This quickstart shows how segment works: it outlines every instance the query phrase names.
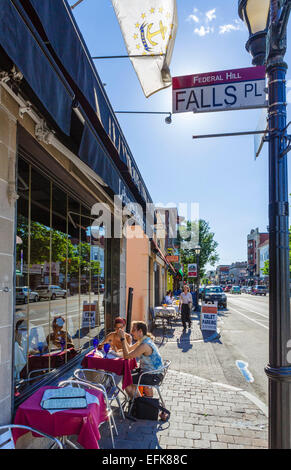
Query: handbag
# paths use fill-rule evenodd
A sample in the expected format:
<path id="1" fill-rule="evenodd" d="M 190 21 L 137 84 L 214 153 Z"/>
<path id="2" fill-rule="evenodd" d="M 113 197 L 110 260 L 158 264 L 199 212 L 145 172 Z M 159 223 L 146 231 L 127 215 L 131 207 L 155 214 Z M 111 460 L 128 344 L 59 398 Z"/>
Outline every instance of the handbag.
<path id="1" fill-rule="evenodd" d="M 143 397 L 139 397 L 134 400 L 134 403 L 131 412 L 131 416 L 132 416 L 138 419 L 142 419 L 151 420 L 155 421 L 158 420 L 159 410 L 167 413 L 169 419 L 170 415 L 170 411 L 163 407 L 159 403 L 159 398 Z"/>

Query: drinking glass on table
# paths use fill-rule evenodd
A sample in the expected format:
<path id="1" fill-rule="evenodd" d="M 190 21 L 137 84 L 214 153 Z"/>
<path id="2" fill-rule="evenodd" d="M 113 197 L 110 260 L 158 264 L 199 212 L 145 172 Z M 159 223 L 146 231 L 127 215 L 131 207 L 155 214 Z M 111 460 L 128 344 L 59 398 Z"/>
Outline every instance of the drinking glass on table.
<path id="1" fill-rule="evenodd" d="M 110 349 L 110 345 L 109 343 L 105 343 L 104 346 L 105 358 L 107 358 L 107 355 Z"/>

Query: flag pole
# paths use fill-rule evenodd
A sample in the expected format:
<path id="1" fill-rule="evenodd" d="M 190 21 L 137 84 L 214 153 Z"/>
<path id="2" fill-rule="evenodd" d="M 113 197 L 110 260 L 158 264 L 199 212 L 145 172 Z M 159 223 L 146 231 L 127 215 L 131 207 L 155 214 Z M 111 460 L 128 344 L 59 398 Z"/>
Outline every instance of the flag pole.
<path id="1" fill-rule="evenodd" d="M 110 59 L 127 58 L 146 58 L 151 57 L 149 58 L 156 57 L 161 57 L 166 55 L 163 53 L 161 54 L 157 54 L 133 55 L 126 55 L 108 56 L 95 56 L 91 57 L 93 60 L 98 59 Z"/>

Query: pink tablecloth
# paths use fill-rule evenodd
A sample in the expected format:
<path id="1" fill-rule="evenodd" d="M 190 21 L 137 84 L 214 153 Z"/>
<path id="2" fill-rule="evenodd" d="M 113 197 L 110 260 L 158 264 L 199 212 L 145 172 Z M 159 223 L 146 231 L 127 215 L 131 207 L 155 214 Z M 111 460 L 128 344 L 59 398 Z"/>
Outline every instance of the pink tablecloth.
<path id="1" fill-rule="evenodd" d="M 115 373 L 118 375 L 123 376 L 122 389 L 125 389 L 128 385 L 132 385 L 133 381 L 132 382 L 131 370 L 136 368 L 137 364 L 136 359 L 125 359 L 121 358 L 107 359 L 98 357 L 93 355 L 93 351 L 92 351 L 86 355 L 81 363 L 83 368 L 102 370 Z"/>
<path id="2" fill-rule="evenodd" d="M 78 435 L 78 441 L 85 449 L 99 449 L 98 441 L 100 437 L 99 425 L 108 419 L 106 413 L 106 405 L 101 391 L 93 390 L 86 390 L 91 394 L 97 396 L 100 406 L 96 403 L 90 404 L 84 409 L 73 409 L 56 412 L 51 415 L 48 411 L 41 408 L 40 404 L 43 394 L 46 389 L 54 389 L 58 387 L 42 387 L 18 407 L 13 424 L 18 424 L 30 426 L 50 435 L 56 437 Z M 14 430 L 13 435 L 15 443 L 20 436 L 26 432 L 25 430 Z"/>

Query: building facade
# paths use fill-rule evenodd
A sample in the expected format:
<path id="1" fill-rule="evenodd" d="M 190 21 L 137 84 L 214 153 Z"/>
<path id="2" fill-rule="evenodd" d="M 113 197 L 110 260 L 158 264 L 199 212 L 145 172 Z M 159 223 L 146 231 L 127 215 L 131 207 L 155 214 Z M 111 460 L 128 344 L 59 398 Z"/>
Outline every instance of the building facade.
<path id="1" fill-rule="evenodd" d="M 215 280 L 216 278 L 216 283 L 220 285 L 226 285 L 229 281 L 229 272 L 230 266 L 228 265 L 219 265 L 216 269 L 216 273 Z"/>
<path id="2" fill-rule="evenodd" d="M 247 260 L 248 264 L 247 268 L 248 272 L 248 277 L 250 282 L 259 278 L 260 273 L 260 269 L 259 264 L 260 263 L 259 256 L 259 246 L 264 242 L 269 239 L 269 232 L 259 232 L 258 228 L 252 230 L 247 236 Z"/>
<path id="3" fill-rule="evenodd" d="M 229 269 L 229 277 L 231 284 L 240 285 L 242 285 L 246 283 L 247 275 L 247 262 L 235 262 L 234 264 L 233 262 Z"/>
<path id="4" fill-rule="evenodd" d="M 263 280 L 268 281 L 269 275 L 264 273 L 265 262 L 269 260 L 269 240 L 266 240 L 266 241 L 259 245 L 259 255 L 260 265 L 259 263 L 260 271 L 260 278 Z"/>
<path id="5" fill-rule="evenodd" d="M 0 424 L 10 422 L 16 407 L 40 386 L 55 382 L 84 355 L 96 337 L 100 338 L 111 329 L 116 316 L 126 317 L 126 278 L 127 242 L 122 226 L 124 220 L 133 217 L 144 229 L 145 207 L 151 199 L 117 120 L 81 34 L 67 3 L 59 0 L 52 2 L 2 0 L 1 4 L 0 27 L 0 182 L 1 199 L 0 210 L 0 345 Z M 53 353 L 56 349 L 60 352 L 57 361 Z M 56 325 L 62 323 L 62 334 Z M 64 42 L 71 47 L 63 47 Z"/>

